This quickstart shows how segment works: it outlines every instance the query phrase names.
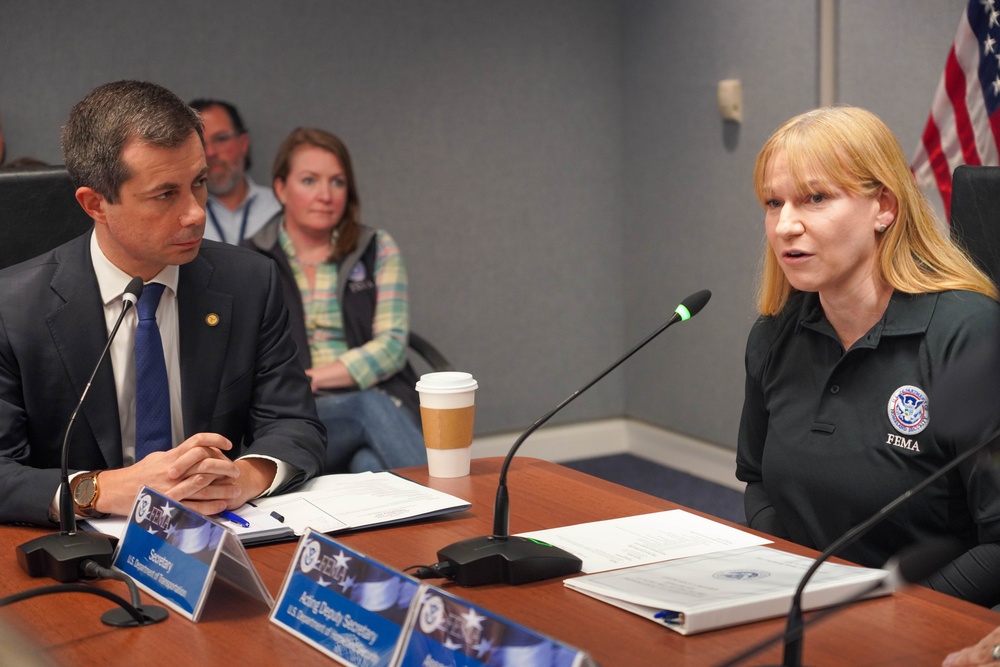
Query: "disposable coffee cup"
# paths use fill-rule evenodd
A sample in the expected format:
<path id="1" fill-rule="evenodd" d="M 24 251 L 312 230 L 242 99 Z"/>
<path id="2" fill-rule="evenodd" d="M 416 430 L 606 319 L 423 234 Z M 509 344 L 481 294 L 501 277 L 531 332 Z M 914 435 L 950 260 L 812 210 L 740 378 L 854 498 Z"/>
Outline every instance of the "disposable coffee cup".
<path id="1" fill-rule="evenodd" d="M 436 372 L 422 375 L 416 386 L 419 397 L 422 426 L 430 476 L 442 478 L 462 477 L 469 474 L 475 409 L 475 393 L 479 385 L 471 374 L 463 372 Z"/>

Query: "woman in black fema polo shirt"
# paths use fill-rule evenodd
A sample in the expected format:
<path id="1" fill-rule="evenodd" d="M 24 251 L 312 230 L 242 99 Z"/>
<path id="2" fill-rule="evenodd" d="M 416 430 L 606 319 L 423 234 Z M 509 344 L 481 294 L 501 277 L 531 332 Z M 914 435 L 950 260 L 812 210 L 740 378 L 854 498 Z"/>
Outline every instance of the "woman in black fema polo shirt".
<path id="1" fill-rule="evenodd" d="M 750 527 L 820 550 L 953 458 L 957 448 L 975 443 L 951 442 L 929 427 L 934 413 L 927 397 L 933 381 L 956 356 L 986 339 L 1000 340 L 1000 307 L 995 286 L 948 237 L 917 188 L 897 139 L 879 118 L 857 107 L 818 108 L 787 121 L 767 141 L 758 156 L 754 176 L 756 193 L 764 207 L 767 244 L 758 291 L 759 318 L 749 336 L 746 353 L 746 391 L 738 441 L 737 478 L 746 482 L 745 507 Z M 954 535 L 968 547 L 966 552 L 927 582 L 931 587 L 988 606 L 1000 604 L 1000 474 L 974 457 L 952 475 L 944 477 L 839 555 L 863 565 L 878 567 L 906 546 L 933 536 Z"/>

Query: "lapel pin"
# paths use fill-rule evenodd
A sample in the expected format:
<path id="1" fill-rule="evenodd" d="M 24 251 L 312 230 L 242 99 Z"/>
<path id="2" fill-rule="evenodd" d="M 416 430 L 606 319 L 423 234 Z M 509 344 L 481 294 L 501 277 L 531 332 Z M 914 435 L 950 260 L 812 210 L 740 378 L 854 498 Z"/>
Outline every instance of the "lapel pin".
<path id="1" fill-rule="evenodd" d="M 213 327 L 217 326 L 219 324 L 220 320 L 219 316 L 215 313 L 210 313 L 205 316 L 205 321 L 208 326 Z"/>

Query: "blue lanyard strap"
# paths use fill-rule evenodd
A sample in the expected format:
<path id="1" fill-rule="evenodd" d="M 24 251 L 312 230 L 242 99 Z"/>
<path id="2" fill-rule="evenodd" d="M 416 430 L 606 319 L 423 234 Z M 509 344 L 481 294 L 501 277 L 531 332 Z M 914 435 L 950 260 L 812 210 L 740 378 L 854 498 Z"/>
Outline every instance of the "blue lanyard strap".
<path id="1" fill-rule="evenodd" d="M 228 242 L 225 233 L 214 212 L 211 201 L 206 201 L 206 208 L 209 219 L 216 231 L 219 237 L 222 242 Z M 234 243 L 239 244 L 245 237 L 250 209 L 256 195 L 253 195 L 247 200 L 244 211 L 238 237 Z"/>

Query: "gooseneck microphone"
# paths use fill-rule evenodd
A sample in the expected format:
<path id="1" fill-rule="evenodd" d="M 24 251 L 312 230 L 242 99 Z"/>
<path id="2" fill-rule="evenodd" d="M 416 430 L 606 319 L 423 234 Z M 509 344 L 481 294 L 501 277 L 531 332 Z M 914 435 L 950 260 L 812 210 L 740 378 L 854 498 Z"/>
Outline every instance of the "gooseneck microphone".
<path id="1" fill-rule="evenodd" d="M 919 483 L 890 502 L 871 517 L 851 528 L 820 554 L 803 576 L 795 592 L 788 616 L 785 634 L 785 642 L 782 667 L 801 667 L 803 646 L 803 620 L 802 597 L 805 586 L 822 563 L 859 539 L 916 495 L 984 449 L 1000 447 L 1000 430 L 996 430 L 976 445 L 965 450 Z M 958 418 L 960 397 L 972 390 L 939 384 L 940 395 L 948 397 L 941 404 L 948 409 L 939 411 L 938 419 L 944 414 L 947 422 Z M 953 368 L 945 374 L 945 379 L 955 383 L 961 382 Z M 977 387 L 982 381 L 973 377 L 972 386 Z M 959 428 L 968 428 L 968 424 L 961 424 Z"/>
<path id="2" fill-rule="evenodd" d="M 941 537 L 912 545 L 889 560 L 882 568 L 889 574 L 886 578 L 878 581 L 841 601 L 818 612 L 802 623 L 795 638 L 801 637 L 806 627 L 819 622 L 841 610 L 869 596 L 885 586 L 893 590 L 903 585 L 919 583 L 934 574 L 965 551 L 965 546 L 954 537 Z M 787 632 L 783 631 L 747 648 L 739 654 L 717 665 L 717 667 L 734 667 L 783 639 L 788 640 Z"/>
<path id="3" fill-rule="evenodd" d="M 495 583 L 520 584 L 577 573 L 582 568 L 582 561 L 577 557 L 557 547 L 533 539 L 509 535 L 509 499 L 506 479 L 511 462 L 522 443 L 536 430 L 567 405 L 675 323 L 689 319 L 700 312 L 710 299 L 711 291 L 703 290 L 689 296 L 676 308 L 672 317 L 649 336 L 549 412 L 538 419 L 521 434 L 510 449 L 501 467 L 494 511 L 493 535 L 473 538 L 452 544 L 438 551 L 438 563 L 429 569 L 440 576 L 445 576 L 464 586 L 473 586 Z"/>
<path id="4" fill-rule="evenodd" d="M 70 436 L 78 413 L 118 331 L 128 309 L 137 303 L 143 289 L 142 277 L 134 277 L 128 284 L 123 295 L 123 308 L 115 323 L 94 369 L 70 417 L 63 440 L 61 454 L 61 479 L 59 489 L 60 533 L 42 536 L 17 547 L 18 564 L 32 577 L 47 576 L 63 583 L 75 582 L 81 578 L 80 565 L 86 560 L 92 560 L 103 567 L 110 567 L 114 548 L 107 536 L 77 530 L 74 505 L 70 489 L 68 469 Z"/>

